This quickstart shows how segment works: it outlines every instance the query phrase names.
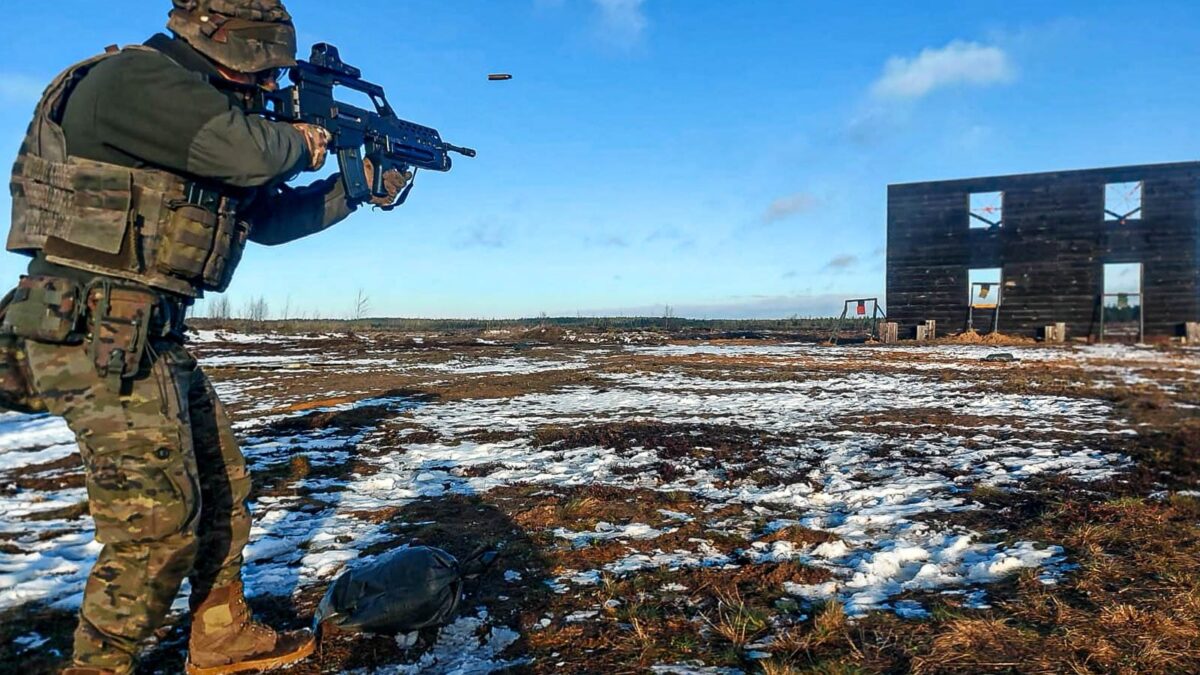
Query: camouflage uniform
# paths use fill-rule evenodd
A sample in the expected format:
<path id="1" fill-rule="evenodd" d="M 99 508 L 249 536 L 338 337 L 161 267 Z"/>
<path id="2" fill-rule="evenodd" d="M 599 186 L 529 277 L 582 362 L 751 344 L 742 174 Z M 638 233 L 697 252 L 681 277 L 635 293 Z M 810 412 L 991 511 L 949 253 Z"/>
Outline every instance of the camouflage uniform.
<path id="1" fill-rule="evenodd" d="M 40 102 L 13 171 L 13 215 L 7 249 L 32 256 L 29 272 L 0 308 L 0 408 L 48 412 L 63 417 L 77 437 L 86 470 L 89 505 L 103 549 L 87 583 L 75 640 L 74 673 L 132 673 L 139 644 L 160 626 L 185 577 L 191 577 L 193 621 L 188 671 L 205 675 L 274 666 L 293 661 L 312 651 L 312 635 L 276 632 L 252 621 L 242 593 L 240 571 L 251 522 L 245 504 L 251 480 L 224 410 L 209 381 L 183 346 L 183 317 L 196 296 L 226 289 L 248 240 L 273 246 L 321 231 L 351 213 L 338 175 L 297 189 L 284 184 L 301 171 L 320 167 L 325 153 L 312 129 L 273 122 L 246 112 L 250 95 L 245 88 L 218 86 L 232 73 L 268 73 L 294 62 L 295 38 L 289 15 L 278 0 L 175 0 L 169 26 L 177 37 L 155 36 L 146 45 L 113 51 L 71 67 L 52 83 Z M 389 175 L 388 186 L 404 187 Z"/>
<path id="2" fill-rule="evenodd" d="M 121 672 L 129 668 L 139 643 L 161 624 L 184 578 L 190 574 L 193 595 L 205 596 L 210 588 L 238 582 L 251 519 L 244 503 L 250 491 L 250 477 L 225 412 L 210 383 L 183 346 L 167 339 L 151 343 L 151 366 L 121 395 L 99 376 L 84 345 L 50 345 L 26 339 L 24 348 L 33 389 L 51 413 L 64 417 L 77 436 L 87 472 L 87 489 L 98 542 L 105 546 L 88 580 L 75 639 L 76 662 Z"/>

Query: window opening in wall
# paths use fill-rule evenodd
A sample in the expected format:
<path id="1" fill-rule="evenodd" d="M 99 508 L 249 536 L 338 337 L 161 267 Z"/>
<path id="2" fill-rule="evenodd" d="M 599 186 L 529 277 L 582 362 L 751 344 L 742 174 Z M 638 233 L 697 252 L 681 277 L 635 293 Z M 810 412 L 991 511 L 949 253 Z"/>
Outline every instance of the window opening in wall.
<path id="1" fill-rule="evenodd" d="M 1144 332 L 1142 305 L 1143 268 L 1141 263 L 1113 263 L 1104 265 L 1103 276 L 1103 293 L 1101 299 L 1101 313 L 1100 340 L 1135 340 L 1141 343 Z"/>
<path id="2" fill-rule="evenodd" d="M 999 303 L 1001 290 L 1002 268 L 978 268 L 969 270 L 970 296 L 971 305 L 980 308 L 990 308 Z"/>
<path id="3" fill-rule="evenodd" d="M 1113 183 L 1105 184 L 1105 220 L 1109 222 L 1117 222 L 1123 224 L 1132 220 L 1140 220 L 1142 216 L 1143 183 L 1139 182 Z"/>
<path id="4" fill-rule="evenodd" d="M 969 198 L 969 219 L 971 228 L 997 228 L 1002 226 L 1003 220 L 1003 192 L 987 192 L 985 193 L 970 193 Z"/>
<path id="5" fill-rule="evenodd" d="M 998 330 L 999 311 L 1002 298 L 1002 268 L 978 268 L 970 269 L 968 274 L 969 290 L 968 321 L 968 330 L 977 330 L 975 325 L 978 320 L 984 325 L 990 324 L 990 333 Z"/>

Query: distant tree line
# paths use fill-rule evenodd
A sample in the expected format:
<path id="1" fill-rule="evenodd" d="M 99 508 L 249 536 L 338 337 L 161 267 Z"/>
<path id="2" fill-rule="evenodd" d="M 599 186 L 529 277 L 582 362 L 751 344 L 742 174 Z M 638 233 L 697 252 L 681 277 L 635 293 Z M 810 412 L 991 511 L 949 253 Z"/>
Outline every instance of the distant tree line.
<path id="1" fill-rule="evenodd" d="M 198 326 L 225 326 L 258 330 L 266 328 L 286 332 L 335 331 L 408 331 L 421 332 L 551 328 L 590 331 L 720 331 L 725 332 L 784 331 L 807 332 L 832 330 L 837 320 L 833 317 L 803 317 L 796 315 L 781 319 L 693 319 L 678 317 L 672 305 L 664 305 L 661 316 L 605 317 L 552 317 L 543 312 L 536 317 L 516 319 L 464 319 L 374 318 L 368 316 L 371 306 L 370 296 L 360 287 L 342 316 L 323 316 L 315 310 L 307 313 L 293 310 L 290 296 L 284 303 L 282 310 L 274 314 L 264 296 L 250 297 L 236 312 L 229 296 L 224 294 L 210 296 L 191 322 Z M 846 318 L 843 324 L 844 331 L 866 329 L 870 319 Z"/>
<path id="2" fill-rule="evenodd" d="M 294 312 L 290 296 L 286 299 L 282 310 L 273 316 L 270 306 L 264 296 L 250 298 L 235 313 L 232 301 L 228 295 L 220 294 L 207 298 L 200 312 L 193 315 L 193 318 L 202 318 L 218 322 L 240 321 L 250 324 L 263 324 L 269 321 L 336 321 L 341 319 L 323 317 L 316 309 L 307 315 L 303 312 Z M 365 319 L 370 309 L 370 299 L 364 289 L 358 289 L 350 309 L 342 319 L 358 321 Z"/>
<path id="3" fill-rule="evenodd" d="M 756 332 L 760 331 L 791 332 L 831 331 L 837 320 L 832 317 L 792 317 L 784 319 L 690 319 L 671 316 L 651 317 L 558 317 L 542 316 L 518 319 L 347 318 L 339 319 L 294 317 L 289 319 L 266 319 L 266 304 L 255 301 L 247 304 L 238 317 L 209 315 L 205 318 L 194 318 L 190 323 L 199 327 L 215 327 L 267 329 L 285 332 L 405 331 L 420 332 L 553 329 L 593 332 L 656 331 L 680 332 L 685 331 Z M 843 331 L 865 330 L 870 321 L 856 318 L 843 321 Z"/>

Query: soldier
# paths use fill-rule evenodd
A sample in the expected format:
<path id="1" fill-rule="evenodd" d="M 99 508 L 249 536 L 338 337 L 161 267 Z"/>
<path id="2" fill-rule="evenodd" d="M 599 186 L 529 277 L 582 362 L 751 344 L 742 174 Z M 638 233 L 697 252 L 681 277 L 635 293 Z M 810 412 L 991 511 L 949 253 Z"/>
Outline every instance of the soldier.
<path id="1" fill-rule="evenodd" d="M 268 669 L 301 660 L 314 650 L 310 631 L 278 632 L 253 620 L 243 596 L 240 568 L 252 521 L 245 504 L 251 485 L 247 467 L 213 387 L 183 345 L 183 316 L 196 297 L 226 289 L 247 241 L 274 246 L 320 231 L 342 220 L 353 210 L 336 175 L 299 189 L 284 184 L 301 172 L 323 167 L 328 134 L 317 126 L 280 124 L 246 112 L 257 87 L 273 88 L 280 69 L 294 64 L 296 39 L 292 20 L 280 0 L 174 0 L 166 35 L 74 65 L 52 83 L 40 102 L 12 173 L 13 214 L 7 249 L 32 256 L 28 273 L 6 300 L 0 338 L 0 401 L 15 409 L 42 410 L 64 417 L 79 441 L 96 539 L 104 546 L 86 584 L 74 646 L 72 675 L 131 674 L 140 643 L 162 624 L 185 576 L 190 579 L 192 617 L 187 672 L 206 675 Z M 412 176 L 391 170 L 384 180 L 391 202 Z"/>

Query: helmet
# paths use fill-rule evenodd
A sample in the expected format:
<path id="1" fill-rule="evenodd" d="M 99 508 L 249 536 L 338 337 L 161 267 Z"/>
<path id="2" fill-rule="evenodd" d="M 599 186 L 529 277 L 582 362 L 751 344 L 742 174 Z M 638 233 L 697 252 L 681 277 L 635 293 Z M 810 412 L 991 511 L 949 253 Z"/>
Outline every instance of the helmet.
<path id="1" fill-rule="evenodd" d="M 296 65 L 296 36 L 291 17 L 280 0 L 173 0 L 174 8 L 169 14 L 168 28 L 198 51 L 219 64 L 239 72 L 250 73 Z"/>

